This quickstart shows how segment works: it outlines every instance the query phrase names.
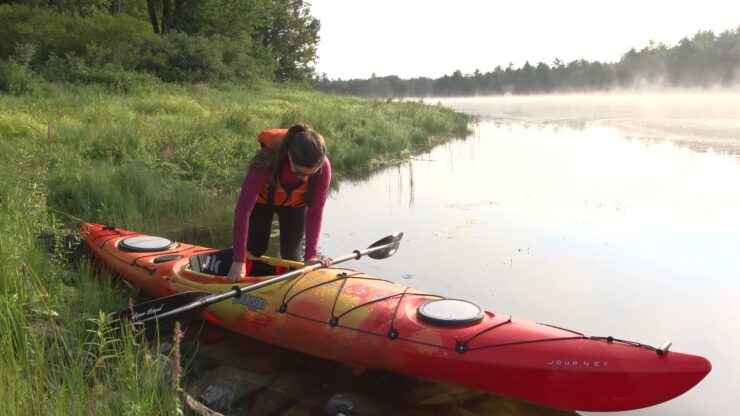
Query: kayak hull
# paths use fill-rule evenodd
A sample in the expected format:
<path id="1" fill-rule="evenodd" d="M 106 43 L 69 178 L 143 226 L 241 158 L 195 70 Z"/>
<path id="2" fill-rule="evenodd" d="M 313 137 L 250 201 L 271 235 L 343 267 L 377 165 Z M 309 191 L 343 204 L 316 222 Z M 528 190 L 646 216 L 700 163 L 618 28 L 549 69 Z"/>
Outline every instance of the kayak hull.
<path id="1" fill-rule="evenodd" d="M 562 409 L 593 411 L 624 411 L 651 406 L 671 399 L 689 390 L 708 374 L 712 365 L 703 357 L 675 352 L 664 352 L 649 346 L 605 337 L 595 337 L 569 330 L 486 311 L 479 323 L 450 327 L 430 324 L 419 318 L 418 308 L 425 302 L 441 297 L 348 269 L 330 268 L 316 270 L 298 278 L 278 283 L 212 305 L 203 313 L 206 319 L 225 328 L 265 342 L 331 360 L 457 384 Z M 181 243 L 156 252 L 132 252 L 121 249 L 122 240 L 145 235 L 93 224 L 84 224 L 83 233 L 89 250 L 102 263 L 152 297 L 162 297 L 179 293 L 197 291 L 216 293 L 228 292 L 234 286 L 221 276 L 196 271 L 192 261 L 195 256 L 201 258 L 215 257 L 219 250 Z M 263 257 L 259 263 L 276 267 L 274 274 L 302 264 Z M 266 277 L 247 277 L 240 285 L 259 282 Z"/>

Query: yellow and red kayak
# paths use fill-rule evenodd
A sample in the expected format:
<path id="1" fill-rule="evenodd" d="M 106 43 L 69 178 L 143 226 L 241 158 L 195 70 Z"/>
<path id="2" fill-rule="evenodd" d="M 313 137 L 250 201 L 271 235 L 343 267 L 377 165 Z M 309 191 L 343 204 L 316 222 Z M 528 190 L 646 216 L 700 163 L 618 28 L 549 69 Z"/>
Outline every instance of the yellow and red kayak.
<path id="1" fill-rule="evenodd" d="M 291 280 L 277 283 L 210 306 L 204 311 L 205 318 L 225 328 L 268 343 L 336 361 L 457 384 L 558 408 L 591 411 L 621 411 L 651 406 L 681 395 L 702 380 L 711 370 L 711 363 L 703 357 L 668 351 L 668 345 L 658 348 L 634 342 L 591 335 L 482 310 L 467 302 L 447 299 L 349 269 L 323 268 Z M 230 266 L 231 251 L 196 246 L 86 222 L 82 228 L 87 247 L 98 260 L 152 297 L 161 297 L 192 291 L 215 293 L 227 292 L 234 286 L 223 278 Z M 256 283 L 304 264 L 262 257 L 248 262 L 249 275 L 240 284 Z M 463 309 L 462 315 L 446 320 L 447 306 Z"/>

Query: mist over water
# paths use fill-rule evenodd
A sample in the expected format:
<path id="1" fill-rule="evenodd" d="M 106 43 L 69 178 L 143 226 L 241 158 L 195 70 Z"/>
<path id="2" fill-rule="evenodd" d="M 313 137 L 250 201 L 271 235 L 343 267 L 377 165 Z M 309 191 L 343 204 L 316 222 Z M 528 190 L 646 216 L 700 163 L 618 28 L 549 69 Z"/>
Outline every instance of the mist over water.
<path id="1" fill-rule="evenodd" d="M 342 183 L 327 204 L 321 252 L 332 256 L 363 247 L 393 230 L 406 232 L 399 255 L 381 262 L 364 260 L 349 266 L 443 296 L 471 299 L 487 310 L 580 330 L 592 335 L 610 335 L 658 346 L 667 340 L 673 341 L 672 350 L 707 356 L 714 365 L 712 373 L 694 389 L 671 402 L 629 414 L 672 415 L 735 414 L 740 408 L 732 393 L 740 389 L 740 360 L 734 355 L 740 340 L 736 330 L 740 327 L 740 254 L 740 94 L 684 94 L 461 98 L 440 100 L 444 104 L 480 117 L 471 137 L 440 147 L 405 164 L 378 172 L 365 182 Z"/>

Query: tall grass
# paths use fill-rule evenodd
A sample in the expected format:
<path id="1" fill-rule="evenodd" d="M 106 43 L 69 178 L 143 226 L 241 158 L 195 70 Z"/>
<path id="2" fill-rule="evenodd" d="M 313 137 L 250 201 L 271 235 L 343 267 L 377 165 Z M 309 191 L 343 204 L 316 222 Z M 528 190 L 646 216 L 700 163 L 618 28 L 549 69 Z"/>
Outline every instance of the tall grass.
<path id="1" fill-rule="evenodd" d="M 49 190 L 45 201 L 52 207 L 92 221 L 108 222 L 149 232 L 159 223 L 175 221 L 201 227 L 207 218 L 227 220 L 250 157 L 258 148 L 256 134 L 263 129 L 288 126 L 298 122 L 307 122 L 325 136 L 336 176 L 367 170 L 452 138 L 466 136 L 468 118 L 441 106 L 430 106 L 414 102 L 393 102 L 329 96 L 311 91 L 267 86 L 250 90 L 229 84 L 184 86 L 156 84 L 151 91 L 126 94 L 118 94 L 97 86 L 49 85 L 50 93 L 43 96 L 0 96 L 0 148 L 13 153 L 21 163 L 24 158 L 47 168 L 44 180 Z"/>
<path id="2" fill-rule="evenodd" d="M 269 86 L 250 91 L 231 85 L 205 86 L 178 86 L 158 84 L 125 95 L 103 87 L 44 84 L 37 95 L 0 96 L 0 332 L 0 401 L 3 414 L 78 414 L 133 415 L 170 414 L 180 411 L 175 388 L 166 375 L 166 366 L 132 333 L 115 333 L 108 314 L 125 306 L 126 295 L 83 267 L 70 286 L 71 264 L 62 249 L 49 250 L 37 237 L 50 229 L 57 235 L 72 228 L 57 212 L 68 213 L 87 220 L 113 224 L 145 232 L 201 227 L 231 221 L 233 206 L 249 158 L 257 149 L 256 133 L 264 129 L 307 121 L 326 137 L 336 175 L 366 170 L 466 133 L 468 119 L 445 108 L 412 103 L 361 100 Z"/>
<path id="3" fill-rule="evenodd" d="M 58 249 L 50 251 L 37 237 L 43 231 L 60 228 L 46 212 L 43 187 L 33 184 L 39 172 L 28 172 L 27 181 L 9 181 L 8 175 L 12 169 L 5 164 L 0 181 L 0 270 L 0 372 L 0 402 L 4 415 L 71 414 L 134 415 L 167 414 L 176 412 L 176 403 L 165 377 L 165 363 L 151 354 L 132 332 L 128 331 L 121 335 L 104 312 L 121 308 L 122 294 L 116 292 L 110 284 L 93 281 L 89 268 L 81 269 L 75 286 L 66 286 L 64 275 L 71 273 L 65 254 Z"/>

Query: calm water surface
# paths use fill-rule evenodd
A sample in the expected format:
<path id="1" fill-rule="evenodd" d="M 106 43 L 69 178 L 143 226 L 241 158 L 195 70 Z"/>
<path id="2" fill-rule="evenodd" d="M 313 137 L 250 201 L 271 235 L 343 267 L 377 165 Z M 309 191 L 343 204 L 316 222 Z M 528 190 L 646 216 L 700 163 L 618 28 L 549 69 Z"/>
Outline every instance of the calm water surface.
<path id="1" fill-rule="evenodd" d="M 471 137 L 441 146 L 406 163 L 378 171 L 369 178 L 356 181 L 345 180 L 331 193 L 326 209 L 320 252 L 334 258 L 365 246 L 394 231 L 406 233 L 399 254 L 385 261 L 362 260 L 346 266 L 437 294 L 476 301 L 484 309 L 598 335 L 629 339 L 657 346 L 670 339 L 674 350 L 706 356 L 715 368 L 697 387 L 673 401 L 627 415 L 713 415 L 740 414 L 740 404 L 735 396 L 740 389 L 740 207 L 740 93 L 642 95 L 511 97 L 446 99 L 441 103 L 479 117 Z M 369 382 L 362 378 L 351 381 L 382 407 L 395 402 L 377 391 L 408 390 L 403 383 Z M 535 414 L 535 409 L 493 398 L 495 407 L 510 409 L 504 414 Z M 271 363 L 288 360 L 286 352 Z"/>
<path id="2" fill-rule="evenodd" d="M 382 170 L 367 180 L 341 183 L 327 203 L 321 252 L 336 257 L 399 229 L 406 234 L 398 255 L 383 261 L 362 260 L 349 266 L 430 292 L 472 300 L 488 310 L 575 329 L 593 335 L 610 335 L 658 346 L 670 339 L 674 350 L 707 356 L 715 368 L 696 388 L 670 402 L 630 414 L 663 415 L 739 414 L 740 360 L 740 186 L 740 94 L 673 94 L 649 95 L 514 97 L 446 99 L 441 103 L 480 117 L 471 137 L 442 146 L 400 166 Z"/>

